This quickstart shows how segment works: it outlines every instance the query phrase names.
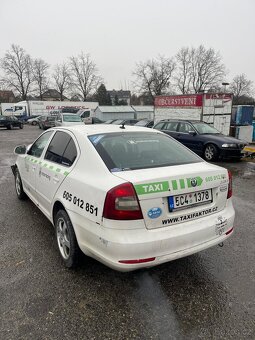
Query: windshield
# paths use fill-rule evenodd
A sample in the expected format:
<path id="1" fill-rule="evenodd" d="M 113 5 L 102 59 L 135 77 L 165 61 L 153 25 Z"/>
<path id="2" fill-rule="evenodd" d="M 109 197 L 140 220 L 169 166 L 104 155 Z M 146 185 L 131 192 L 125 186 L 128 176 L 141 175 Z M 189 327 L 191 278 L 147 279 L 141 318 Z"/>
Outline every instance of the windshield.
<path id="1" fill-rule="evenodd" d="M 5 120 L 8 119 L 4 116 L 0 116 L 0 120 Z"/>
<path id="2" fill-rule="evenodd" d="M 198 123 L 193 123 L 193 125 L 200 135 L 201 134 L 219 134 L 220 132 L 218 130 L 211 126 L 207 124 L 200 122 Z"/>
<path id="3" fill-rule="evenodd" d="M 159 133 L 123 132 L 125 133 L 118 133 L 100 134 L 89 136 L 89 138 L 106 165 L 110 171 L 114 172 L 118 171 L 150 168 L 201 162 L 201 158 L 196 155 L 170 137 Z"/>
<path id="4" fill-rule="evenodd" d="M 82 121 L 80 116 L 78 115 L 63 115 L 63 121 L 66 122 L 80 122 Z"/>

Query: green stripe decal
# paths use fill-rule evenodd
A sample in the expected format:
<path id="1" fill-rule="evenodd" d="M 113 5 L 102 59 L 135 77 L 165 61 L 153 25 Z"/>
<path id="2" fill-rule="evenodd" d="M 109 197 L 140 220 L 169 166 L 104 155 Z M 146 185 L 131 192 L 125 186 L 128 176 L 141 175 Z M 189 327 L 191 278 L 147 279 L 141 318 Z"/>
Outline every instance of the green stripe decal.
<path id="1" fill-rule="evenodd" d="M 137 194 L 140 195 L 156 193 L 161 192 L 165 192 L 170 190 L 168 181 L 165 181 L 161 182 L 147 183 L 143 184 L 135 185 L 135 189 Z"/>
<path id="2" fill-rule="evenodd" d="M 63 171 L 65 170 L 60 168 L 53 166 L 55 165 L 50 165 L 50 164 L 46 162 L 40 161 L 37 159 L 32 158 L 32 157 L 27 156 L 24 158 L 32 163 L 36 163 L 34 164 L 38 163 L 38 165 L 40 165 L 45 168 L 49 168 L 47 169 L 50 170 L 54 172 L 60 173 L 61 175 L 61 173 L 65 176 L 69 175 L 70 172 L 68 171 Z"/>
<path id="3" fill-rule="evenodd" d="M 178 189 L 177 185 L 177 181 L 176 180 L 172 180 L 172 184 L 173 190 L 177 190 Z"/>
<path id="4" fill-rule="evenodd" d="M 180 179 L 180 185 L 181 189 L 184 189 L 185 188 L 185 184 L 184 179 Z"/>

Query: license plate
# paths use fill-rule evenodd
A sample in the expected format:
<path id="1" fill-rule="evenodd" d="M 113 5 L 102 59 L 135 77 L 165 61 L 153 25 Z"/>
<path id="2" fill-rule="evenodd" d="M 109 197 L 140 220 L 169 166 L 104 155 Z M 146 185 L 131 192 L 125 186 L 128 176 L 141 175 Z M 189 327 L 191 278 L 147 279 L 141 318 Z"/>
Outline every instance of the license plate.
<path id="1" fill-rule="evenodd" d="M 198 205 L 210 202 L 212 202 L 212 190 L 210 189 L 206 190 L 194 192 L 186 194 L 171 196 L 168 197 L 169 210 L 171 211 L 185 207 L 193 205 Z"/>

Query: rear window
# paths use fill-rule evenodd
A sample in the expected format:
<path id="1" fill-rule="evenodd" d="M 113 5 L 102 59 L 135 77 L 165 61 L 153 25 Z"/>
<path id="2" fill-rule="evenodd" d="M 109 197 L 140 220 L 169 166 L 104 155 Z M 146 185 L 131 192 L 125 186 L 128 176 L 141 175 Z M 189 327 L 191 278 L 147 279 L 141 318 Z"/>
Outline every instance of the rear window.
<path id="1" fill-rule="evenodd" d="M 55 116 L 49 116 L 44 120 L 50 121 L 54 121 L 56 118 Z"/>
<path id="2" fill-rule="evenodd" d="M 66 122 L 81 122 L 81 117 L 78 115 L 73 114 L 75 115 L 65 115 L 67 114 L 63 115 L 63 121 Z"/>
<path id="3" fill-rule="evenodd" d="M 89 136 L 90 141 L 94 146 L 109 170 L 113 172 L 118 171 L 141 169 L 177 165 L 202 162 L 202 159 L 198 156 L 194 154 L 188 149 L 177 142 L 169 136 L 158 133 L 124 132 L 126 133 L 118 133 L 100 134 Z"/>

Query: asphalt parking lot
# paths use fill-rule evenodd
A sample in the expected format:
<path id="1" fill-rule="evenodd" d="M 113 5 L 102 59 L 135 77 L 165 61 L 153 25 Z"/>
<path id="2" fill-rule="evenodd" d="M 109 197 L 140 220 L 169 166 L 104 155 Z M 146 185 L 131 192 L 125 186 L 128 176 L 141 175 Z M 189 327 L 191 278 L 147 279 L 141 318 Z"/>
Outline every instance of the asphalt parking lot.
<path id="1" fill-rule="evenodd" d="M 217 246 L 192 256 L 168 263 L 151 269 L 128 273 L 119 273 L 108 268 L 94 260 L 86 258 L 78 269 L 70 270 L 64 268 L 59 257 L 52 226 L 46 218 L 29 200 L 22 202 L 18 200 L 15 193 L 13 176 L 10 167 L 15 162 L 14 147 L 19 144 L 30 144 L 41 131 L 37 127 L 25 126 L 23 130 L 9 130 L 0 129 L 0 241 L 0 330 L 2 339 L 236 339 L 255 339 L 255 166 L 249 162 L 218 163 L 233 172 L 234 204 L 236 211 L 235 232 L 222 248 Z"/>

